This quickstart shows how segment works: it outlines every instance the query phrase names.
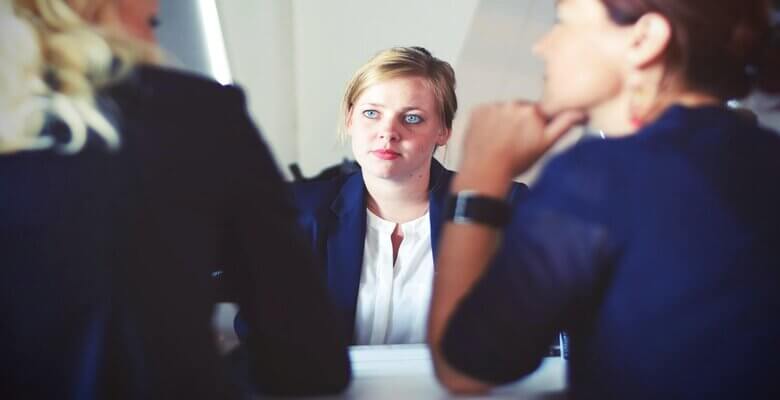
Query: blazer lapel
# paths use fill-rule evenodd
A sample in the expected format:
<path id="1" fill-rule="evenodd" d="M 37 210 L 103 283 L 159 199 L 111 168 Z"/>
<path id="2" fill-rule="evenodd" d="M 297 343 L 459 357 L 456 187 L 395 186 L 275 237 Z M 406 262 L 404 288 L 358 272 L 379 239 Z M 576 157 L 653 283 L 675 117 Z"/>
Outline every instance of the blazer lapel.
<path id="1" fill-rule="evenodd" d="M 332 297 L 337 307 L 342 312 L 347 337 L 353 342 L 356 307 L 361 274 L 366 226 L 365 195 L 365 188 L 361 173 L 357 172 L 347 179 L 341 190 L 331 206 L 331 211 L 335 214 L 336 220 L 332 231 L 327 241 L 328 267 L 327 274 L 328 286 L 331 290 Z"/>
<path id="2" fill-rule="evenodd" d="M 438 242 L 443 224 L 443 210 L 449 189 L 449 184 L 453 173 L 445 169 L 438 161 L 434 159 L 431 164 L 429 198 L 429 213 L 431 233 L 431 240 L 432 252 L 435 260 L 437 254 Z"/>

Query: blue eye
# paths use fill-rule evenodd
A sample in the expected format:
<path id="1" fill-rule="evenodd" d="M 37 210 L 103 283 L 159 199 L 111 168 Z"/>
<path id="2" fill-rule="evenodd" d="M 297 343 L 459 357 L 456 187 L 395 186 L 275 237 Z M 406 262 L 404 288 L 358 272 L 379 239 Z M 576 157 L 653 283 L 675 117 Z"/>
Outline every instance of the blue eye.
<path id="1" fill-rule="evenodd" d="M 377 118 L 379 114 L 378 113 L 376 110 L 364 110 L 362 113 L 364 116 L 370 119 L 375 119 Z"/>
<path id="2" fill-rule="evenodd" d="M 408 114 L 404 116 L 404 122 L 410 124 L 418 124 L 424 121 L 423 120 L 419 115 L 412 114 Z"/>

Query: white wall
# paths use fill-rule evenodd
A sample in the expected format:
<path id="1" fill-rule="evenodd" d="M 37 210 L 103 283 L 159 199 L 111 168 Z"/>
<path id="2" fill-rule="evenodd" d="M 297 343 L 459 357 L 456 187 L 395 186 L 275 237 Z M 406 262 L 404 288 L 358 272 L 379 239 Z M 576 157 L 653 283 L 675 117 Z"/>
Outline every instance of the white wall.
<path id="1" fill-rule="evenodd" d="M 397 0 L 393 1 L 357 0 L 320 1 L 316 0 L 293 0 L 296 75 L 297 79 L 297 108 L 298 112 L 299 160 L 305 175 L 315 173 L 324 166 L 338 162 L 341 155 L 352 157 L 348 145 L 341 145 L 336 134 L 341 96 L 347 82 L 355 70 L 379 50 L 394 46 L 424 46 L 436 56 L 452 63 L 458 58 L 478 0 Z"/>
<path id="2" fill-rule="evenodd" d="M 233 80 L 246 91 L 250 112 L 262 131 L 282 169 L 286 172 L 288 164 L 298 159 L 297 113 L 295 106 L 295 84 L 292 27 L 294 23 L 291 2 L 286 0 L 217 0 L 226 49 Z"/>
<path id="3" fill-rule="evenodd" d="M 283 169 L 293 162 L 298 162 L 307 177 L 352 155 L 349 146 L 338 139 L 339 105 L 346 84 L 355 70 L 379 50 L 393 46 L 419 45 L 427 48 L 436 56 L 451 63 L 456 71 L 460 108 L 455 120 L 453 139 L 441 157 L 447 166 L 455 168 L 459 160 L 462 131 L 471 108 L 477 103 L 512 98 L 537 99 L 541 90 L 542 64 L 531 55 L 530 47 L 554 19 L 554 2 L 546 0 L 397 0 L 392 2 L 373 0 L 217 0 L 233 77 L 249 93 L 251 112 L 261 126 Z"/>
<path id="4" fill-rule="evenodd" d="M 541 91 L 542 63 L 531 54 L 531 46 L 553 22 L 555 2 L 548 0 L 402 0 L 389 1 L 367 0 L 215 0 L 218 7 L 230 65 L 234 81 L 243 87 L 248 95 L 250 111 L 263 132 L 284 171 L 290 163 L 298 162 L 307 177 L 351 155 L 348 144 L 341 144 L 336 133 L 341 95 L 347 81 L 355 70 L 376 52 L 387 47 L 417 45 L 426 47 L 436 56 L 452 63 L 457 75 L 460 107 L 455 119 L 453 136 L 441 158 L 448 167 L 455 169 L 460 159 L 462 135 L 470 110 L 478 103 L 514 98 L 537 99 Z M 758 112 L 762 122 L 779 129 L 778 111 L 765 111 L 752 100 L 747 103 Z M 560 150 L 576 140 L 582 132 L 575 131 L 555 149 Z M 167 35 L 169 41 L 186 41 L 188 33 L 177 30 L 180 36 Z M 164 16 L 163 25 L 185 14 L 177 11 Z M 524 181 L 534 180 L 536 169 L 520 178 Z M 196 7 L 196 0 L 188 0 L 189 7 Z"/>
<path id="5" fill-rule="evenodd" d="M 459 82 L 458 92 L 460 107 L 453 128 L 453 134 L 444 157 L 445 165 L 456 170 L 461 157 L 464 132 L 471 108 L 481 103 L 515 99 L 537 100 L 541 94 L 542 88 L 543 64 L 531 51 L 533 45 L 553 23 L 555 15 L 555 2 L 548 0 L 481 0 L 468 30 L 463 48 L 455 64 Z M 581 131 L 575 130 L 554 148 L 554 153 L 568 146 L 579 138 Z M 539 169 L 537 165 L 518 179 L 530 183 L 536 176 Z"/>
<path id="6" fill-rule="evenodd" d="M 340 143 L 337 137 L 340 98 L 347 81 L 355 70 L 376 52 L 387 47 L 417 45 L 426 47 L 436 56 L 453 63 L 458 57 L 479 0 L 397 0 L 392 2 L 371 0 L 217 0 L 230 64 L 234 81 L 245 89 L 249 97 L 251 110 L 284 170 L 290 162 L 299 162 L 305 175 L 314 175 L 325 167 L 339 162 L 343 156 L 351 157 L 348 145 Z"/>

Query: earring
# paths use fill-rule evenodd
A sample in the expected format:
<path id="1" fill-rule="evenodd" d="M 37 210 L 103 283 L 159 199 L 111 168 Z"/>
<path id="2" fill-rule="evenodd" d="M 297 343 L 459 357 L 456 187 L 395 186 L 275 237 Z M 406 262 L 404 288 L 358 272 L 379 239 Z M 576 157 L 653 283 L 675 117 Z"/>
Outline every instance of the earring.
<path id="1" fill-rule="evenodd" d="M 647 90 L 642 87 L 636 87 L 632 90 L 629 102 L 629 121 L 632 127 L 639 130 L 645 123 L 645 117 L 647 113 L 647 107 L 650 97 Z"/>

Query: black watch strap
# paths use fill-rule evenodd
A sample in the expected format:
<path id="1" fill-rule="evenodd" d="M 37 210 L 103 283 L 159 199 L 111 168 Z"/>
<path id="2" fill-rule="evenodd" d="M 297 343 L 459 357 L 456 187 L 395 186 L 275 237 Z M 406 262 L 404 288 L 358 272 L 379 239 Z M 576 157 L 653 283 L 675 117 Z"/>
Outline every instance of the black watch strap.
<path id="1" fill-rule="evenodd" d="M 456 223 L 473 223 L 486 225 L 497 228 L 501 228 L 509 222 L 510 214 L 510 208 L 506 201 L 495 198 L 482 195 L 472 191 L 462 191 L 456 194 L 451 194 L 448 198 L 445 207 L 445 218 Z"/>

